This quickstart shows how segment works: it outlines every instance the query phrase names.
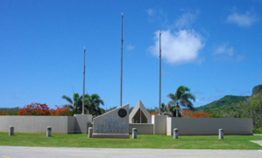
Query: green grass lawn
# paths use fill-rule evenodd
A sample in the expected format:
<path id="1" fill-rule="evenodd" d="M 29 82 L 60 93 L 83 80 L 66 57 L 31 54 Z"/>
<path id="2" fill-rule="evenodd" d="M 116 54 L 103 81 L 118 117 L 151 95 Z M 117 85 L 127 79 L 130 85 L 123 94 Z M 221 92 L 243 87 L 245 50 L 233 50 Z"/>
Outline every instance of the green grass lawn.
<path id="1" fill-rule="evenodd" d="M 262 147 L 254 143 L 250 142 L 250 140 L 262 140 L 261 136 L 224 136 L 224 140 L 219 140 L 217 136 L 179 136 L 179 139 L 175 140 L 171 136 L 155 135 L 138 135 L 138 139 L 109 139 L 87 138 L 87 134 L 71 134 L 67 135 L 57 134 L 53 134 L 52 137 L 45 137 L 45 134 L 33 134 L 17 133 L 13 136 L 8 136 L 8 133 L 0 132 L 0 146 L 30 146 L 53 147 L 77 147 L 100 148 L 145 148 L 168 149 L 258 149 L 262 150 Z"/>

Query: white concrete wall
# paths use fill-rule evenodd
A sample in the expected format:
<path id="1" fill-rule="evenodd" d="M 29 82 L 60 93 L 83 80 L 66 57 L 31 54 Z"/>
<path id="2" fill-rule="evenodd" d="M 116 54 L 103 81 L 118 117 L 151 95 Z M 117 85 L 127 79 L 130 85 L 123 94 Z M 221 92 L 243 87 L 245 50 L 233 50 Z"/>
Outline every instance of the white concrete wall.
<path id="1" fill-rule="evenodd" d="M 74 117 L 68 117 L 68 133 L 66 134 L 74 134 L 75 132 L 75 125 L 76 121 Z"/>
<path id="2" fill-rule="evenodd" d="M 51 126 L 52 128 L 52 133 L 70 134 L 73 133 L 87 133 L 88 123 L 92 123 L 92 115 L 78 115 L 74 117 L 70 116 L 0 116 L 0 131 L 3 132 L 9 132 L 9 128 L 10 126 L 14 126 L 14 130 L 15 132 L 24 133 L 45 133 L 46 131 L 47 126 Z"/>
<path id="3" fill-rule="evenodd" d="M 252 119 L 229 118 L 228 118 L 167 118 L 167 135 L 172 135 L 172 130 L 177 127 L 179 131 L 179 135 L 217 135 L 218 133 L 219 128 L 225 129 L 224 130 L 224 134 L 227 135 L 252 135 L 253 133 L 253 124 Z"/>
<path id="4" fill-rule="evenodd" d="M 80 133 L 87 134 L 88 132 L 88 124 L 92 122 L 92 115 L 86 115 L 76 114 L 74 115 L 75 119 L 75 123 L 74 130 L 75 128 L 75 133 Z"/>
<path id="5" fill-rule="evenodd" d="M 45 133 L 46 131 L 47 126 L 51 126 L 52 128 L 52 133 L 60 133 L 64 134 L 73 133 L 74 131 L 75 118 L 74 117 L 64 116 L 0 116 L 0 131 L 4 132 L 8 132 L 9 130 L 9 126 L 14 126 L 14 130 L 15 132 L 28 133 Z"/>
<path id="6" fill-rule="evenodd" d="M 134 123 L 129 124 L 129 133 L 132 133 L 132 128 L 137 128 L 139 134 L 145 134 L 168 135 L 172 135 L 174 127 L 179 129 L 179 135 L 218 135 L 218 128 L 223 128 L 226 135 L 253 135 L 253 124 L 252 119 L 225 118 L 173 118 L 165 116 L 159 115 L 154 115 L 151 120 L 153 124 L 147 124 L 143 123 L 139 124 Z M 0 116 L 0 132 L 8 132 L 10 126 L 14 126 L 15 132 L 28 133 L 45 133 L 47 125 L 52 127 L 52 133 L 70 134 L 71 133 L 87 133 L 87 128 L 92 125 L 92 115 L 77 115 L 76 117 L 66 116 Z"/>
<path id="7" fill-rule="evenodd" d="M 166 128 L 167 130 L 166 124 L 167 116 L 163 115 L 153 115 L 151 119 L 152 123 L 153 124 L 154 124 L 153 130 L 153 134 L 156 135 L 166 135 Z"/>
<path id="8" fill-rule="evenodd" d="M 153 124 L 141 123 L 129 123 L 129 134 L 132 134 L 132 130 L 133 128 L 137 128 L 137 133 L 140 134 L 151 134 L 152 136 L 153 132 L 153 128 L 154 126 Z"/>

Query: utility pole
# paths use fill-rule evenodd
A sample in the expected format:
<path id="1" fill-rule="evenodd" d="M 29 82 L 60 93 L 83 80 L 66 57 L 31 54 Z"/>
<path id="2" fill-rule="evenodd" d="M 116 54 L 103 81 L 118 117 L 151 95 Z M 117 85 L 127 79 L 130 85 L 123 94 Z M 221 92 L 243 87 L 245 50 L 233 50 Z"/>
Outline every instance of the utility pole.
<path id="1" fill-rule="evenodd" d="M 82 115 L 84 115 L 84 108 L 85 94 L 85 61 L 86 49 L 84 46 L 84 55 L 83 70 L 83 88 L 82 103 Z"/>
<path id="2" fill-rule="evenodd" d="M 123 13 L 121 13 L 121 65 L 120 80 L 120 106 L 122 106 L 122 87 L 123 73 Z"/>
<path id="3" fill-rule="evenodd" d="M 159 115 L 160 115 L 161 101 L 161 31 L 159 31 Z"/>

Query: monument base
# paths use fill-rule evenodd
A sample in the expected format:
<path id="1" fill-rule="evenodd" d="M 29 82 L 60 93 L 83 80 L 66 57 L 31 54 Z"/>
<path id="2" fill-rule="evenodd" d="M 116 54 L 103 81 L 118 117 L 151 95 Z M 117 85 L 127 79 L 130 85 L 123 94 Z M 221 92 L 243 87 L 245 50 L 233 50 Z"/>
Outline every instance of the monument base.
<path id="1" fill-rule="evenodd" d="M 93 133 L 92 138 L 116 138 L 129 139 L 130 137 L 128 133 L 122 133 L 124 134 L 116 133 Z"/>

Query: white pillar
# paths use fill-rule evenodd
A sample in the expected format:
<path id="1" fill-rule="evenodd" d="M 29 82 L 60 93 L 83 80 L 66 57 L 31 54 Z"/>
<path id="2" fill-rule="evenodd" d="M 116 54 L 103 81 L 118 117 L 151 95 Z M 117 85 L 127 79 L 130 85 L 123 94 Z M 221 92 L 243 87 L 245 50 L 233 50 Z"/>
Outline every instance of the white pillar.
<path id="1" fill-rule="evenodd" d="M 14 134 L 14 128 L 15 127 L 11 126 L 9 128 L 9 136 L 13 136 Z"/>
<path id="2" fill-rule="evenodd" d="M 132 128 L 132 138 L 135 139 L 137 138 L 137 128 Z"/>
<path id="3" fill-rule="evenodd" d="M 47 126 L 46 135 L 46 137 L 51 137 L 51 128 L 52 130 L 51 126 Z"/>
<path id="4" fill-rule="evenodd" d="M 219 139 L 223 139 L 224 133 L 223 129 L 219 129 Z"/>
<path id="5" fill-rule="evenodd" d="M 90 127 L 88 129 L 88 138 L 92 138 L 93 133 L 93 129 L 94 128 Z"/>
<path id="6" fill-rule="evenodd" d="M 178 139 L 178 128 L 174 128 L 173 131 L 173 139 Z"/>

